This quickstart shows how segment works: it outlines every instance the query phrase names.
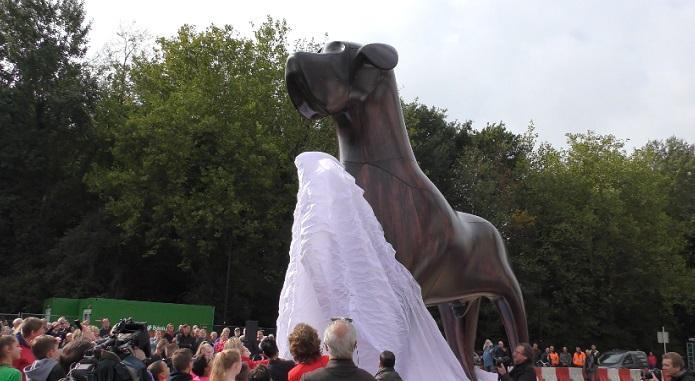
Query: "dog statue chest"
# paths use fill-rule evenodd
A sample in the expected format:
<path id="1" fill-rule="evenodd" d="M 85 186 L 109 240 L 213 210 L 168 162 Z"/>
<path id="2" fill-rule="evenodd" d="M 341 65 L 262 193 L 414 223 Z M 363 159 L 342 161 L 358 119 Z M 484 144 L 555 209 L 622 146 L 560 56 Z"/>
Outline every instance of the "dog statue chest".
<path id="1" fill-rule="evenodd" d="M 419 168 L 413 161 L 410 165 L 417 167 L 417 172 L 402 163 L 395 162 L 367 163 L 358 163 L 344 162 L 345 169 L 356 179 L 356 183 L 366 191 L 364 195 L 382 226 L 387 240 L 395 249 L 397 258 L 418 280 L 425 274 L 431 273 L 429 266 L 433 263 L 422 258 L 443 256 L 454 232 L 452 223 L 453 210 L 441 207 L 442 196 L 424 175 L 418 176 Z"/>

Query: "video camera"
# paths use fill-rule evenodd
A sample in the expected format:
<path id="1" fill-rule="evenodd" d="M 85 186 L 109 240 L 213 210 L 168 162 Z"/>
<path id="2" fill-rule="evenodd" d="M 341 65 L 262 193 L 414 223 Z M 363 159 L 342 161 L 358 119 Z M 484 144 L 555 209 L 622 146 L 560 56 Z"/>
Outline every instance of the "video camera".
<path id="1" fill-rule="evenodd" d="M 495 367 L 499 367 L 499 366 L 503 365 L 506 367 L 508 367 L 512 365 L 512 361 L 510 357 L 506 356 L 502 357 L 495 357 L 494 360 Z"/>
<path id="2" fill-rule="evenodd" d="M 655 379 L 661 381 L 662 379 L 662 375 L 660 370 L 658 369 L 653 369 L 651 370 L 642 372 L 642 379 L 645 380 L 653 380 Z"/>
<path id="3" fill-rule="evenodd" d="M 111 352 L 122 358 L 132 353 L 133 347 L 137 347 L 144 352 L 146 357 L 151 357 L 150 348 L 149 337 L 147 329 L 147 323 L 143 322 L 137 322 L 131 318 L 121 319 L 112 329 L 109 336 L 96 342 L 93 352 L 96 355 L 103 351 Z"/>
<path id="4" fill-rule="evenodd" d="M 143 322 L 136 322 L 131 318 L 120 320 L 112 329 L 109 336 L 96 342 L 95 346 L 84 354 L 83 358 L 72 366 L 65 380 L 70 381 L 141 381 L 148 380 L 145 364 L 134 356 L 134 348 L 138 348 L 144 352 L 146 357 L 150 357 L 149 336 L 147 330 L 147 324 Z"/>

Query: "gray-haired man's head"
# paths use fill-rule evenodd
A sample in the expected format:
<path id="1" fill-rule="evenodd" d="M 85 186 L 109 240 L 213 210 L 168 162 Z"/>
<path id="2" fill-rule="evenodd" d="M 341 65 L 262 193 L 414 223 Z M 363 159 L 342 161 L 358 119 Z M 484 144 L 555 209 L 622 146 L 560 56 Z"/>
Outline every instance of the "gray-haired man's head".
<path id="1" fill-rule="evenodd" d="M 328 349 L 330 359 L 352 359 L 354 349 L 356 348 L 357 334 L 355 327 L 349 321 L 343 320 L 336 320 L 327 327 L 324 333 L 324 343 Z"/>

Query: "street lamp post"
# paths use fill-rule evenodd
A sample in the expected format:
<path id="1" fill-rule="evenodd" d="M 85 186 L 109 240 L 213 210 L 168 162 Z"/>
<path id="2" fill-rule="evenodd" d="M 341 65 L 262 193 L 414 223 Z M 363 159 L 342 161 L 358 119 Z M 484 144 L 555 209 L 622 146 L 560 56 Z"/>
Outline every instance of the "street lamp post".
<path id="1" fill-rule="evenodd" d="M 227 266 L 225 288 L 224 310 L 223 319 L 223 323 L 226 327 L 227 324 L 228 312 L 228 302 L 229 296 L 231 263 L 232 251 L 231 236 L 227 231 L 226 238 Z"/>

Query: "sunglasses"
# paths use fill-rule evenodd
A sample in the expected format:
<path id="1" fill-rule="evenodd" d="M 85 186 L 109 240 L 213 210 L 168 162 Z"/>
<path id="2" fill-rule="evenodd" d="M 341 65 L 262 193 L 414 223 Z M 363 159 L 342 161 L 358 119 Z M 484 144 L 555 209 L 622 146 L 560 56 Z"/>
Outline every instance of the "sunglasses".
<path id="1" fill-rule="evenodd" d="M 331 317 L 331 322 L 340 321 L 345 321 L 351 323 L 353 323 L 353 319 L 348 317 L 333 317 L 332 319 Z"/>
<path id="2" fill-rule="evenodd" d="M 343 321 L 347 322 L 351 324 L 353 323 L 353 319 L 348 317 L 334 317 L 330 319 L 332 323 L 338 321 Z M 359 352 L 357 346 L 357 344 L 355 344 L 355 355 L 357 358 L 357 366 L 359 366 Z"/>

